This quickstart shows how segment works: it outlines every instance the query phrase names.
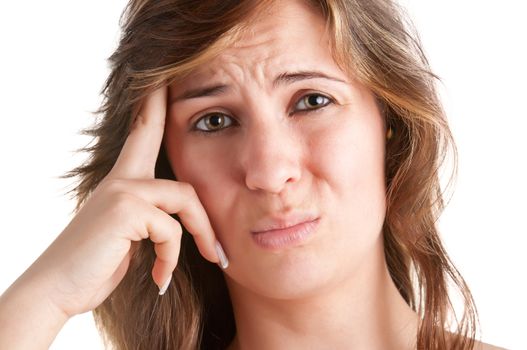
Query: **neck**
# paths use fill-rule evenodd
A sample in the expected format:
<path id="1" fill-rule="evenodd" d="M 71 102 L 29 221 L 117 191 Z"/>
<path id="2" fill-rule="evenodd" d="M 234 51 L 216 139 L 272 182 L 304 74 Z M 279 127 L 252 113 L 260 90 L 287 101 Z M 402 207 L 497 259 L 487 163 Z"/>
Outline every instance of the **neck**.
<path id="1" fill-rule="evenodd" d="M 303 349 L 307 348 L 328 349 L 414 349 L 417 330 L 418 316 L 406 303 L 397 290 L 388 272 L 383 253 L 360 268 L 361 272 L 343 282 L 312 294 L 306 297 L 293 300 L 278 300 L 255 294 L 232 281 L 228 279 L 228 285 L 232 300 L 237 332 L 230 349 Z"/>

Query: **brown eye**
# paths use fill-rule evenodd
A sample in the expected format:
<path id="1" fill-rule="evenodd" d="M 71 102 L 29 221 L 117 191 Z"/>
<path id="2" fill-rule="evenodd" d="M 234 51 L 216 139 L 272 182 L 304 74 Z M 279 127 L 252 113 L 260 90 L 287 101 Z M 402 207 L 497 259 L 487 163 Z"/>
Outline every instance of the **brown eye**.
<path id="1" fill-rule="evenodd" d="M 319 94 L 309 94 L 302 97 L 297 104 L 297 110 L 304 111 L 309 110 L 313 110 L 321 108 L 326 106 L 332 102 L 329 98 L 323 95 Z"/>
<path id="2" fill-rule="evenodd" d="M 207 132 L 214 132 L 222 129 L 231 125 L 232 123 L 232 119 L 226 115 L 219 113 L 211 113 L 199 119 L 195 126 L 196 130 Z"/>

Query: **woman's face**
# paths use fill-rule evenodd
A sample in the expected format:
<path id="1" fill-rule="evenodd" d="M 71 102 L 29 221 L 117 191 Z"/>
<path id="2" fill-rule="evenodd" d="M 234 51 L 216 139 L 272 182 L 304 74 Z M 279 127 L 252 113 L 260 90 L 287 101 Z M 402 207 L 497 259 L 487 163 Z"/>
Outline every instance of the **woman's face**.
<path id="1" fill-rule="evenodd" d="M 262 14 L 240 41 L 184 80 L 170 86 L 165 142 L 170 163 L 178 180 L 192 184 L 204 206 L 214 229 L 230 261 L 230 266 L 225 271 L 229 286 L 274 298 L 290 298 L 321 291 L 346 281 L 364 266 L 368 259 L 377 258 L 382 250 L 381 230 L 385 213 L 385 189 L 384 166 L 385 133 L 384 124 L 372 93 L 341 71 L 330 55 L 328 37 L 324 33 L 324 20 L 300 1 L 279 2 L 270 14 Z M 274 224 L 290 225 L 315 219 L 312 223 L 298 226 L 296 230 L 255 234 Z"/>

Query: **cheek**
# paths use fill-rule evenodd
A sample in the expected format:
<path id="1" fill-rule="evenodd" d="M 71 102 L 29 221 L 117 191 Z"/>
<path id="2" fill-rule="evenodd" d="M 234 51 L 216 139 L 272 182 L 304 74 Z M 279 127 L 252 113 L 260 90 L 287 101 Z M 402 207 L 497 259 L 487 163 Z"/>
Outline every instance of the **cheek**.
<path id="1" fill-rule="evenodd" d="M 314 138 L 315 142 L 312 146 L 311 167 L 316 179 L 322 183 L 319 187 L 324 192 L 321 196 L 334 199 L 326 209 L 335 215 L 336 225 L 341 225 L 358 228 L 355 232 L 363 232 L 367 237 L 369 232 L 377 235 L 384 220 L 385 210 L 385 180 L 384 165 L 385 151 L 384 128 L 381 116 L 376 112 L 368 110 L 363 112 L 353 111 L 339 119 L 339 128 L 333 127 L 325 129 Z"/>
<path id="2" fill-rule="evenodd" d="M 168 160 L 176 178 L 179 181 L 190 183 L 196 188 L 222 187 L 215 182 L 221 181 L 224 173 L 220 170 L 226 167 L 230 161 L 228 152 L 223 152 L 221 144 L 215 143 L 214 147 L 210 147 L 211 140 L 207 141 L 206 137 L 201 138 L 196 136 L 191 136 L 185 127 L 174 122 L 176 115 L 171 115 L 171 119 L 168 120 L 165 132 L 165 144 Z"/>
<path id="3" fill-rule="evenodd" d="M 380 116 L 372 113 L 367 115 L 356 115 L 340 119 L 339 127 L 332 126 L 324 129 L 312 138 L 310 162 L 314 173 L 320 172 L 319 177 L 325 177 L 333 188 L 341 190 L 353 188 L 355 193 L 362 186 L 370 187 L 384 184 L 384 167 L 385 147 L 383 135 L 384 127 Z"/>
<path id="4" fill-rule="evenodd" d="M 231 203 L 234 203 L 233 178 L 228 175 L 232 173 L 229 168 L 233 161 L 232 156 L 226 152 L 222 152 L 220 147 L 209 147 L 205 144 L 201 144 L 189 142 L 182 135 L 170 134 L 171 138 L 166 141 L 168 159 L 177 180 L 191 184 L 194 188 L 202 204 L 209 216 L 209 219 L 214 226 L 220 213 L 230 212 Z"/>
<path id="5" fill-rule="evenodd" d="M 308 190 L 320 209 L 337 215 L 337 221 L 348 222 L 353 219 L 355 225 L 362 222 L 378 222 L 380 218 L 384 218 L 385 202 L 384 153 L 384 126 L 380 115 L 370 109 L 362 110 L 343 110 L 333 116 L 331 123 L 316 123 L 302 130 L 304 141 L 304 159 L 301 163 L 305 177 L 299 186 Z M 244 182 L 243 175 L 239 170 L 235 152 L 222 151 L 234 146 L 226 144 L 222 146 L 219 140 L 214 140 L 214 147 L 210 147 L 209 141 L 191 142 L 183 135 L 169 134 L 166 144 L 169 161 L 178 180 L 192 184 L 208 214 L 213 226 L 224 227 L 223 221 L 234 219 L 225 213 L 240 214 L 240 202 L 247 202 L 247 198 L 242 198 Z"/>

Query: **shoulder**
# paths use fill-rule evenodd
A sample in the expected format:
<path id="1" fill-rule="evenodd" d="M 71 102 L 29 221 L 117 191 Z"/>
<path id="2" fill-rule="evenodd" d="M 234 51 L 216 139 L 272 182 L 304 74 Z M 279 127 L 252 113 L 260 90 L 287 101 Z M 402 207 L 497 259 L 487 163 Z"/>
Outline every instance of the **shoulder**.
<path id="1" fill-rule="evenodd" d="M 507 350 L 504 348 L 500 347 L 477 341 L 476 340 L 473 350 Z"/>

